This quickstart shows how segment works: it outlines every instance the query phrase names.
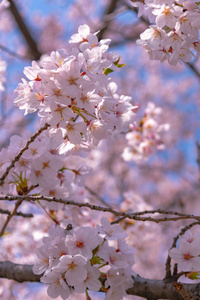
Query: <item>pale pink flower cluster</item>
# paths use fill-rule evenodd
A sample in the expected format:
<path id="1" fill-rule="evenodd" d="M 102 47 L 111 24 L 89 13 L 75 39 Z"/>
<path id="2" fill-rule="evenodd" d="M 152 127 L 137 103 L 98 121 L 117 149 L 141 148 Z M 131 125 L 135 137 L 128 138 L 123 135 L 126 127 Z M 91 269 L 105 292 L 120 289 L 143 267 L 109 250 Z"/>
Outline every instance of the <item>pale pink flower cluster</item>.
<path id="1" fill-rule="evenodd" d="M 193 0 L 177 0 L 179 1 L 168 0 L 164 1 L 158 0 L 139 2 L 135 1 L 131 1 L 132 5 L 139 7 L 139 16 L 141 16 L 145 10 L 147 12 L 149 19 L 152 24 L 140 36 L 140 40 L 137 41 L 138 44 L 143 46 L 146 51 L 149 55 L 150 59 L 163 61 L 167 60 L 172 65 L 176 65 L 179 61 L 190 62 L 195 52 L 200 55 L 200 42 L 199 38 L 200 22 L 200 3 Z"/>
<path id="2" fill-rule="evenodd" d="M 169 129 L 169 124 L 162 124 L 162 118 L 161 120 L 162 110 L 160 107 L 155 106 L 155 104 L 150 101 L 147 105 L 144 116 L 138 124 L 135 123 L 130 125 L 130 131 L 126 134 L 126 138 L 128 143 L 128 146 L 124 148 L 124 152 L 123 152 L 122 156 L 125 161 L 132 161 L 130 160 L 139 161 L 148 159 L 150 154 L 156 150 L 161 150 L 165 148 L 164 143 L 162 139 L 163 133 Z"/>
<path id="3" fill-rule="evenodd" d="M 180 270 L 185 272 L 196 271 L 200 272 L 200 248 L 199 250 L 200 239 L 199 232 L 194 233 L 188 230 L 183 236 L 180 236 L 177 248 L 172 248 L 169 252 L 170 257 L 177 263 Z"/>
<path id="4" fill-rule="evenodd" d="M 109 39 L 98 41 L 96 34 L 90 33 L 90 28 L 86 25 L 79 26 L 78 33 L 72 36 L 68 46 L 67 50 L 60 50 L 52 52 L 50 56 L 44 56 L 39 63 L 33 62 L 31 67 L 26 67 L 23 72 L 29 80 L 23 79 L 16 89 L 17 98 L 13 101 L 19 108 L 25 110 L 25 114 L 37 111 L 42 121 L 50 124 L 53 133 L 61 132 L 64 140 L 69 142 L 74 145 L 97 145 L 99 141 L 106 138 L 114 131 L 118 130 L 122 131 L 127 129 L 130 121 L 133 120 L 135 114 L 132 106 L 130 97 L 120 96 L 117 93 L 117 86 L 107 74 L 118 69 L 119 58 L 117 54 L 111 52 L 107 53 L 110 41 Z"/>
<path id="5" fill-rule="evenodd" d="M 56 134 L 52 134 L 48 131 L 44 131 L 41 135 L 32 142 L 27 149 L 15 164 L 14 167 L 5 180 L 3 186 L 0 187 L 0 193 L 5 194 L 9 193 L 21 195 L 39 192 L 43 196 L 60 198 L 65 199 L 69 197 L 73 192 L 77 190 L 78 186 L 83 186 L 85 179 L 92 169 L 86 166 L 84 160 L 78 157 L 74 161 L 71 156 L 67 156 L 63 154 L 59 154 L 59 147 L 62 136 L 61 132 Z M 10 143 L 7 149 L 3 148 L 0 152 L 0 176 L 2 176 L 9 165 L 22 148 L 26 145 L 27 139 L 16 135 L 15 135 L 10 138 Z M 40 201 L 51 209 L 57 209 L 62 207 L 63 205 L 52 202 Z"/>
<path id="6" fill-rule="evenodd" d="M 73 291 L 80 293 L 84 293 L 87 289 L 91 291 L 99 291 L 104 283 L 103 291 L 106 292 L 105 299 L 118 300 L 123 298 L 126 294 L 126 290 L 134 284 L 131 275 L 133 275 L 132 265 L 134 264 L 133 249 L 127 245 L 125 239 L 126 235 L 120 225 L 111 225 L 108 219 L 104 217 L 101 220 L 101 226 L 98 225 L 94 228 L 87 226 L 80 226 L 72 228 L 72 225 L 68 222 L 66 229 L 60 226 L 50 229 L 49 236 L 43 238 L 43 244 L 36 251 L 38 259 L 33 268 L 34 274 L 42 274 L 41 282 L 48 284 L 47 294 L 54 299 L 60 295 L 63 300 L 67 299 Z"/>
<path id="7" fill-rule="evenodd" d="M 19 108 L 25 110 L 25 114 L 37 111 L 43 125 L 46 121 L 50 126 L 46 131 L 33 141 L 17 162 L 1 188 L 1 192 L 6 193 L 9 189 L 8 184 L 12 183 L 16 185 L 18 194 L 26 194 L 36 188 L 38 193 L 47 196 L 66 199 L 75 186 L 84 184 L 84 177 L 90 173 L 90 168 L 82 164 L 75 167 L 69 161 L 66 155 L 77 154 L 82 155 L 82 152 L 88 152 L 102 140 L 108 137 L 114 132 L 128 131 L 129 122 L 133 122 L 135 115 L 134 107 L 131 103 L 131 97 L 117 95 L 117 84 L 111 81 L 109 73 L 119 69 L 119 58 L 115 53 L 107 52 L 110 40 L 104 40 L 98 41 L 96 34 L 91 34 L 88 25 L 79 26 L 77 34 L 72 35 L 66 50 L 53 51 L 50 56 L 44 56 L 39 63 L 34 61 L 31 67 L 25 67 L 24 73 L 29 80 L 23 79 L 16 89 L 17 98 L 13 101 Z M 0 152 L 1 170 L 2 176 L 9 164 L 26 144 L 26 140 L 18 136 L 12 136 L 8 150 L 4 149 Z M 51 203 L 47 205 L 52 209 L 56 209 L 57 205 Z"/>

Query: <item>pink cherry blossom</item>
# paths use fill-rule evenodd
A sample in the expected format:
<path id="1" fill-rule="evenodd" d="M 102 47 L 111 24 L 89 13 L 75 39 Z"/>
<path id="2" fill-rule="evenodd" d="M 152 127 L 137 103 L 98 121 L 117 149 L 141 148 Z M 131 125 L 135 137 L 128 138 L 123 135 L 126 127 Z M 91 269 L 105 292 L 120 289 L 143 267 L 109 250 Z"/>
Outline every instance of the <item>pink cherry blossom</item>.
<path id="1" fill-rule="evenodd" d="M 120 238 L 122 238 L 126 237 L 126 235 L 123 229 L 120 225 L 117 224 L 111 225 L 109 221 L 106 217 L 102 217 L 101 220 L 102 227 L 98 225 L 97 228 L 98 230 L 104 237 L 105 238 L 109 240 Z"/>
<path id="2" fill-rule="evenodd" d="M 171 257 L 178 265 L 181 271 L 198 271 L 200 267 L 200 263 L 199 250 L 196 245 L 196 244 L 184 242 L 185 243 L 182 242 L 180 246 L 180 248 L 172 248 L 169 252 L 169 253 Z"/>
<path id="3" fill-rule="evenodd" d="M 76 227 L 74 231 L 72 236 L 67 236 L 65 242 L 70 254 L 80 254 L 89 259 L 92 258 L 92 250 L 93 250 L 100 244 L 101 240 L 98 236 L 97 233 L 96 229 L 94 229 L 90 227 Z"/>
<path id="4" fill-rule="evenodd" d="M 52 298 L 56 298 L 60 295 L 63 300 L 66 300 L 70 295 L 70 291 L 69 286 L 68 286 L 60 273 L 55 273 L 57 272 L 50 271 L 50 272 L 44 275 L 41 279 L 42 282 L 44 283 L 48 283 L 49 285 L 47 290 L 47 294 Z"/>
<path id="5" fill-rule="evenodd" d="M 86 259 L 81 255 L 78 254 L 73 256 L 69 255 L 64 255 L 60 258 L 58 266 L 53 269 L 57 272 L 65 272 L 65 278 L 68 284 L 68 285 L 73 286 L 79 283 L 80 281 L 80 283 L 85 280 L 87 276 L 87 272 L 85 267 L 86 263 Z"/>

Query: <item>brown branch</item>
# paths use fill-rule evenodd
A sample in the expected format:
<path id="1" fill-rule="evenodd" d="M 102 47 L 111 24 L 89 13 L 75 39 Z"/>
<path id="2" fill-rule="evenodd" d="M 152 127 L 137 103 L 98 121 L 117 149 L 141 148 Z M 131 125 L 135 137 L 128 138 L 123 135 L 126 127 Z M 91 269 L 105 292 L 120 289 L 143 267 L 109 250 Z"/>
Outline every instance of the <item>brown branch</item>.
<path id="1" fill-rule="evenodd" d="M 107 16 L 113 13 L 117 6 L 118 0 L 111 0 L 105 12 L 105 17 L 103 18 L 103 22 L 104 24 L 97 36 L 100 41 L 103 37 L 105 32 L 108 28 L 109 24 L 111 20 L 111 19 L 107 17 L 107 21 L 106 19 L 106 15 Z"/>
<path id="2" fill-rule="evenodd" d="M 16 214 L 17 210 L 22 203 L 23 202 L 23 198 L 22 200 L 18 200 L 15 205 L 13 212 L 9 215 L 8 215 L 6 220 L 0 232 L 0 237 L 3 236 L 3 235 L 8 224 L 11 220 L 14 215 Z"/>
<path id="3" fill-rule="evenodd" d="M 194 284 L 180 284 L 173 281 L 159 280 L 154 280 L 143 278 L 137 275 L 138 276 L 133 276 L 133 286 L 126 291 L 130 295 L 134 295 L 142 297 L 153 300 L 154 299 L 184 300 L 181 294 L 193 296 L 190 299 L 200 300 L 200 283 Z M 32 270 L 33 265 L 26 265 L 13 263 L 9 261 L 0 262 L 0 278 L 5 278 L 14 280 L 18 282 L 40 282 L 41 275 L 35 275 Z"/>
<path id="4" fill-rule="evenodd" d="M 198 221 L 199 224 L 200 220 L 200 216 L 196 216 L 189 214 L 184 214 L 176 212 L 169 212 L 169 214 L 173 214 L 177 216 L 173 217 L 165 217 L 155 218 L 148 216 L 144 217 L 140 216 L 139 215 L 141 212 L 132 213 L 127 213 L 119 211 L 115 211 L 115 210 L 109 207 L 104 207 L 95 205 L 88 203 L 82 203 L 76 202 L 72 200 L 66 200 L 49 197 L 39 196 L 33 196 L 29 195 L 25 196 L 13 196 L 5 195 L 7 196 L 2 196 L 0 197 L 0 201 L 6 200 L 11 201 L 21 200 L 30 201 L 39 201 L 44 200 L 49 202 L 53 202 L 60 203 L 67 205 L 71 205 L 79 207 L 86 207 L 92 210 L 95 210 L 104 212 L 108 212 L 116 216 L 130 219 L 140 221 L 148 221 L 156 223 L 170 221 L 186 220 L 193 219 Z M 145 211 L 141 213 L 150 214 L 151 214 L 152 210 L 148 211 Z M 159 210 L 153 210 L 153 213 L 159 213 Z M 164 211 L 166 215 L 168 212 Z"/>
<path id="5" fill-rule="evenodd" d="M 198 141 L 196 142 L 197 152 L 197 162 L 199 170 L 200 172 L 200 142 Z"/>
<path id="6" fill-rule="evenodd" d="M 5 278 L 14 280 L 18 282 L 27 282 L 25 281 L 34 282 L 40 282 L 41 275 L 35 275 L 32 270 L 33 265 L 30 265 L 16 264 L 9 261 L 4 261 L 6 262 L 0 262 L 0 278 Z"/>
<path id="7" fill-rule="evenodd" d="M 196 67 L 193 63 L 188 62 L 186 63 L 185 63 L 196 75 L 200 80 L 200 73 Z"/>
<path id="8" fill-rule="evenodd" d="M 33 38 L 30 32 L 21 15 L 18 10 L 18 9 L 13 0 L 8 0 L 10 4 L 10 6 L 9 8 L 11 12 L 14 17 L 17 24 L 18 24 L 19 28 L 25 39 L 29 47 L 30 52 L 32 55 L 33 59 L 38 60 L 39 60 L 42 54 L 38 49 L 37 44 Z"/>
<path id="9" fill-rule="evenodd" d="M 176 282 L 172 281 L 160 280 L 154 280 L 143 278 L 139 276 L 135 276 L 133 277 L 134 283 L 132 287 L 126 291 L 129 295 L 135 295 L 149 299 L 154 300 L 162 299 L 177 300 L 189 299 L 192 300 L 192 299 L 199 300 L 200 298 L 200 284 L 180 284 L 179 288 L 181 288 L 178 292 L 178 287 Z M 192 298 L 183 298 L 180 292 L 180 291 L 181 290 L 182 290 L 182 294 L 192 295 Z"/>
<path id="10" fill-rule="evenodd" d="M 154 210 L 147 210 L 139 212 L 136 212 L 133 214 L 137 215 L 152 214 L 157 214 L 155 213 L 170 215 L 184 216 L 188 216 L 187 214 L 181 213 L 174 211 L 168 211 L 160 209 L 156 209 Z"/>
<path id="11" fill-rule="evenodd" d="M 33 214 L 29 213 L 16 212 L 15 215 L 16 216 L 20 216 L 26 218 L 32 218 L 33 216 Z M 0 209 L 0 214 L 5 214 L 9 215 L 12 213 L 8 210 Z"/>
<path id="12" fill-rule="evenodd" d="M 36 132 L 35 133 L 27 142 L 26 144 L 19 152 L 12 161 L 10 165 L 9 165 L 4 173 L 0 179 L 0 186 L 2 186 L 11 169 L 14 167 L 15 163 L 19 160 L 23 153 L 27 150 L 29 146 L 37 137 L 38 136 L 45 130 L 50 126 L 50 125 L 46 123 L 45 125 Z"/>
<path id="13" fill-rule="evenodd" d="M 160 209 L 156 209 L 158 210 L 147 210 L 139 212 L 134 212 L 134 215 L 139 216 L 139 215 L 152 214 L 157 214 L 155 213 L 170 215 L 174 215 L 183 217 L 187 217 L 189 215 L 181 213 L 174 211 L 168 211 Z M 123 220 L 124 219 L 126 218 L 124 217 L 122 217 L 112 222 L 112 224 L 116 224 Z"/>

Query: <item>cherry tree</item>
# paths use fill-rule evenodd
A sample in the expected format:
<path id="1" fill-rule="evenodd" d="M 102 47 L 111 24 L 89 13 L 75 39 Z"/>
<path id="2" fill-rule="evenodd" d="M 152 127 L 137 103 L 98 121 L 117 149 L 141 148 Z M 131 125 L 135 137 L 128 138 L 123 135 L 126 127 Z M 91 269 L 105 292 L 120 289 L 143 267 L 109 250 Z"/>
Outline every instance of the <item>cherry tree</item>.
<path id="1" fill-rule="evenodd" d="M 1 54 L 0 67 L 1 114 L 0 189 L 0 243 L 1 247 L 0 262 L 0 299 L 7 299 L 103 299 L 194 299 L 200 299 L 199 202 L 199 174 L 200 158 L 199 131 L 199 80 L 200 76 L 198 56 L 200 49 L 199 31 L 200 27 L 200 2 L 191 1 L 159 1 L 108 0 L 100 1 L 45 1 L 37 4 L 30 0 L 28 7 L 19 1 L 1 0 L 0 5 Z"/>

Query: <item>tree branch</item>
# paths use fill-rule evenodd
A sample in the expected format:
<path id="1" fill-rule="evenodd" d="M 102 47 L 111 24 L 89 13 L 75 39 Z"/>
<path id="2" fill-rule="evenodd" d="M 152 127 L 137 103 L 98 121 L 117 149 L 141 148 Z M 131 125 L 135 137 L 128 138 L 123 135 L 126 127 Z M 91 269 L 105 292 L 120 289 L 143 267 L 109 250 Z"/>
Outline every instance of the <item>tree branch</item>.
<path id="1" fill-rule="evenodd" d="M 24 21 L 15 4 L 13 0 L 8 0 L 10 4 L 10 10 L 15 19 L 16 23 L 18 24 L 19 28 L 25 39 L 29 47 L 30 52 L 35 60 L 39 60 L 42 54 L 38 49 L 37 44 L 31 35 L 30 31 Z"/>
<path id="2" fill-rule="evenodd" d="M 82 203 L 71 200 L 58 199 L 54 197 L 36 196 L 27 195 L 25 196 L 15 196 L 5 195 L 7 196 L 2 196 L 0 197 L 0 201 L 6 200 L 11 201 L 21 200 L 30 201 L 40 201 L 42 200 L 50 202 L 63 203 L 61 204 L 76 206 L 81 208 L 82 207 L 86 207 L 92 210 L 100 211 L 104 212 L 108 212 L 118 217 L 121 217 L 139 221 L 148 221 L 156 223 L 170 221 L 186 220 L 193 219 L 197 221 L 200 225 L 200 216 L 197 216 L 189 214 L 184 214 L 176 212 L 169 211 L 169 212 L 162 210 L 158 209 L 158 210 L 148 210 L 141 212 L 126 213 L 126 212 L 117 211 L 109 207 L 103 207 L 88 203 Z M 174 215 L 176 216 L 168 217 L 160 217 L 142 216 L 140 215 L 149 214 L 156 214 L 154 213 L 163 214 L 167 214 Z"/>
<path id="3" fill-rule="evenodd" d="M 14 280 L 18 282 L 24 282 L 28 281 L 35 282 L 40 282 L 41 275 L 35 275 L 32 270 L 33 265 L 30 265 L 16 264 L 9 261 L 4 261 L 6 262 L 0 262 L 0 278 L 5 278 Z"/>
<path id="4" fill-rule="evenodd" d="M 126 291 L 130 295 L 134 295 L 142 297 L 153 300 L 160 299 L 181 300 L 185 299 L 196 300 L 200 300 L 200 283 L 196 284 L 185 284 L 177 283 L 172 276 L 171 280 L 167 281 L 165 279 L 161 280 L 149 279 L 143 278 L 138 275 L 133 277 L 134 285 Z M 32 270 L 33 265 L 26 265 L 13 263 L 9 261 L 0 262 L 0 278 L 5 278 L 14 280 L 18 282 L 40 282 L 41 275 L 35 275 Z M 185 298 L 189 296 L 191 298 Z"/>
<path id="5" fill-rule="evenodd" d="M 0 44 L 0 49 L 5 52 L 12 56 L 21 60 L 30 60 L 33 58 L 29 57 L 20 55 L 4 46 Z"/>
<path id="6" fill-rule="evenodd" d="M 0 237 L 3 236 L 3 235 L 8 224 L 11 220 L 14 215 L 16 215 L 17 211 L 17 210 L 22 203 L 23 202 L 23 198 L 22 200 L 18 200 L 15 205 L 14 209 L 12 213 L 8 215 L 6 220 L 0 231 Z"/>
<path id="7" fill-rule="evenodd" d="M 133 276 L 134 282 L 134 283 L 133 287 L 127 290 L 128 295 L 135 295 L 149 299 L 154 300 L 160 299 L 181 300 L 186 299 L 195 300 L 199 300 L 200 298 L 200 284 L 183 284 L 177 283 L 171 277 L 172 281 L 160 280 L 156 280 L 146 279 L 139 276 L 135 276 L 134 278 Z"/>
<path id="8" fill-rule="evenodd" d="M 118 0 L 111 0 L 105 12 L 105 17 L 103 18 L 103 22 L 104 24 L 97 36 L 98 36 L 99 41 L 100 40 L 102 39 L 105 32 L 108 28 L 109 24 L 111 20 L 110 18 L 107 18 L 107 21 L 106 18 L 107 16 L 113 13 L 117 6 Z"/>
<path id="9" fill-rule="evenodd" d="M 16 211 L 15 216 L 20 216 L 26 218 L 32 218 L 33 216 L 33 214 L 29 213 L 17 212 Z M 11 214 L 11 211 L 2 209 L 0 209 L 0 214 L 4 214 L 9 215 Z"/>

